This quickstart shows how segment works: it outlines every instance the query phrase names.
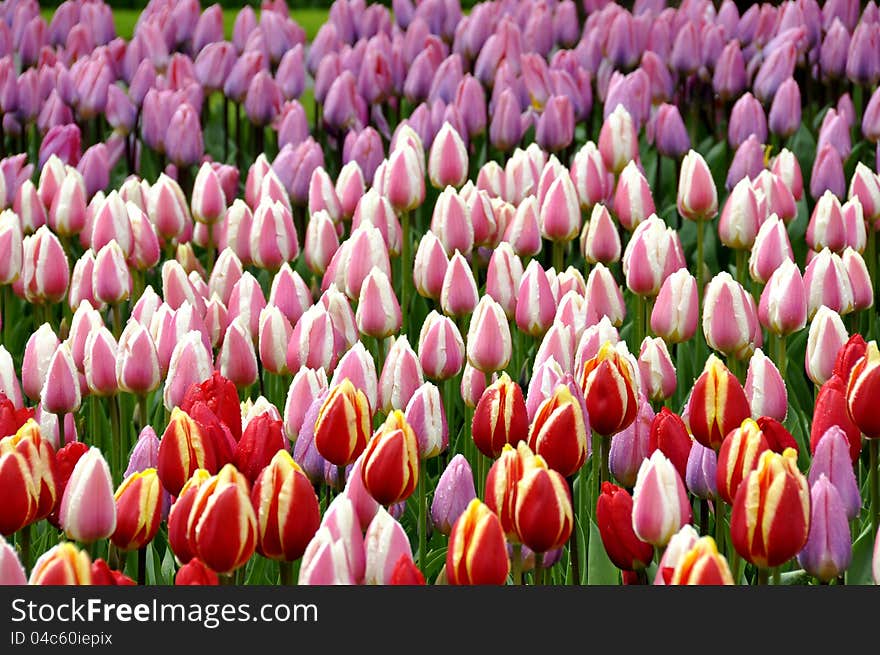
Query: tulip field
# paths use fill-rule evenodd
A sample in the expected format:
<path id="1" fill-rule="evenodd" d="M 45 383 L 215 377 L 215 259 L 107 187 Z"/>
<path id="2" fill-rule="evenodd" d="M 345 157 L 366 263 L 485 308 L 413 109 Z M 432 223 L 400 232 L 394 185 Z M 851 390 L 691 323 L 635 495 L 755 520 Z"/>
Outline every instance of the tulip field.
<path id="1" fill-rule="evenodd" d="M 284 0 L 231 10 L 193 0 L 152 0 L 133 17 L 130 33 L 118 34 L 112 7 L 100 0 L 70 0 L 45 8 L 35 0 L 4 0 L 0 8 L 0 584 L 67 585 L 863 585 L 880 584 L 880 330 L 875 298 L 880 291 L 880 10 L 875 2 L 798 0 L 770 3 L 567 0 L 394 0 L 388 4 L 336 0 L 307 31 Z"/>

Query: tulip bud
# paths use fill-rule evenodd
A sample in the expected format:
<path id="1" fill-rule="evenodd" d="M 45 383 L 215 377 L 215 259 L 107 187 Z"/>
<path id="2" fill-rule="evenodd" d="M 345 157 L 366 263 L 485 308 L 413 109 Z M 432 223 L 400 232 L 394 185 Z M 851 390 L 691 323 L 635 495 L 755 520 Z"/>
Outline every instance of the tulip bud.
<path id="1" fill-rule="evenodd" d="M 361 473 L 365 488 L 381 505 L 388 506 L 408 498 L 415 489 L 419 473 L 419 449 L 415 433 L 400 410 L 394 410 L 370 439 L 365 450 Z"/>
<path id="2" fill-rule="evenodd" d="M 671 463 L 660 450 L 654 452 L 648 460 L 642 461 L 633 494 L 632 524 L 635 533 L 638 538 L 656 546 L 665 546 L 676 532 L 684 525 L 690 522 L 692 516 L 690 504 L 682 480 Z"/>
<path id="3" fill-rule="evenodd" d="M 687 465 L 692 443 L 691 437 L 683 420 L 676 414 L 664 407 L 652 420 L 650 428 L 647 455 L 651 454 L 656 450 L 661 451 L 670 461 L 675 468 L 682 480 L 684 480 L 687 472 Z"/>
<path id="4" fill-rule="evenodd" d="M 418 351 L 420 363 L 426 377 L 436 380 L 445 380 L 457 374 L 462 368 L 464 361 L 464 343 L 454 322 L 449 318 L 432 311 L 424 321 L 419 337 Z"/>
<path id="5" fill-rule="evenodd" d="M 750 359 L 744 387 L 744 391 L 754 419 L 767 416 L 783 422 L 786 418 L 788 406 L 787 389 L 781 374 L 771 359 L 765 356 L 759 347 Z"/>
<path id="6" fill-rule="evenodd" d="M 609 437 L 628 427 L 635 418 L 637 410 L 638 383 L 631 357 L 625 349 L 619 350 L 609 342 L 605 342 L 594 357 L 584 363 L 580 381 L 592 430 L 605 437 Z"/>
<path id="7" fill-rule="evenodd" d="M 446 572 L 450 585 L 472 585 L 479 584 L 500 585 L 504 583 L 509 572 L 509 560 L 507 556 L 504 535 L 499 519 L 487 506 L 478 499 L 473 499 L 455 523 L 450 534 L 446 560 Z"/>
<path id="8" fill-rule="evenodd" d="M 817 385 L 823 385 L 832 375 L 837 354 L 848 338 L 847 331 L 839 314 L 826 306 L 822 305 L 817 310 L 810 324 L 805 354 L 805 367 L 808 377 Z"/>
<path id="9" fill-rule="evenodd" d="M 761 568 L 768 568 L 782 564 L 800 552 L 807 540 L 810 521 L 810 497 L 807 482 L 796 466 L 796 452 L 792 449 L 787 449 L 782 455 L 767 450 L 760 455 L 757 467 L 742 482 L 735 497 L 731 517 L 731 542 L 738 553 L 749 562 Z"/>
<path id="10" fill-rule="evenodd" d="M 699 306 L 696 279 L 683 267 L 673 273 L 664 280 L 656 299 L 651 316 L 651 330 L 670 343 L 679 343 L 689 340 L 694 334 L 696 330 Z"/>
<path id="11" fill-rule="evenodd" d="M 130 319 L 122 333 L 116 351 L 115 373 L 119 389 L 140 395 L 145 395 L 158 387 L 161 380 L 161 374 L 156 347 L 150 334 L 143 325 L 134 320 Z"/>
<path id="12" fill-rule="evenodd" d="M 880 354 L 876 341 L 872 340 L 868 344 L 864 357 L 855 364 L 850 375 L 846 392 L 849 414 L 853 421 L 867 438 L 872 439 L 880 438 L 880 422 L 871 412 L 869 399 L 875 394 L 880 384 Z"/>
<path id="13" fill-rule="evenodd" d="M 618 482 L 626 488 L 630 488 L 634 486 L 641 462 L 650 455 L 650 442 L 651 428 L 655 415 L 650 403 L 644 395 L 640 395 L 638 412 L 635 419 L 631 425 L 616 434 L 612 440 L 608 458 L 609 471 Z"/>
<path id="14" fill-rule="evenodd" d="M 742 250 L 749 250 L 753 245 L 763 218 L 759 213 L 758 203 L 754 188 L 748 178 L 742 178 L 733 188 L 723 208 L 719 222 L 718 229 L 721 242 L 730 248 Z"/>
<path id="15" fill-rule="evenodd" d="M 630 161 L 621 173 L 615 191 L 613 204 L 615 213 L 622 226 L 629 231 L 633 231 L 646 219 L 655 213 L 656 209 L 650 187 L 635 161 Z"/>
<path id="16" fill-rule="evenodd" d="M 604 205 L 597 203 L 593 207 L 590 219 L 584 226 L 581 238 L 581 247 L 585 260 L 590 264 L 602 263 L 608 265 L 612 264 L 620 258 L 621 252 L 621 244 L 619 234 L 608 210 Z"/>
<path id="17" fill-rule="evenodd" d="M 475 408 L 487 385 L 486 375 L 482 372 L 466 363 L 463 370 L 460 388 L 460 392 L 466 407 Z M 493 377 L 497 377 L 496 373 Z"/>
<path id="18" fill-rule="evenodd" d="M 476 406 L 472 423 L 472 434 L 477 447 L 486 457 L 498 458 L 505 444 L 515 445 L 520 441 L 526 441 L 529 436 L 529 425 L 526 407 L 521 388 L 506 373 L 502 373 L 499 379 L 491 384 L 482 394 Z"/>
<path id="19" fill-rule="evenodd" d="M 436 300 L 440 299 L 443 287 L 443 283 L 448 265 L 448 257 L 441 241 L 432 231 L 428 231 L 421 239 L 415 255 L 413 270 L 414 281 L 417 292 L 424 297 Z"/>
<path id="20" fill-rule="evenodd" d="M 737 379 L 715 355 L 710 355 L 701 374 L 696 380 L 688 402 L 688 425 L 695 439 L 704 446 L 718 451 L 726 435 L 750 416 L 749 405 L 742 387 Z"/>
<path id="21" fill-rule="evenodd" d="M 581 399 L 576 397 L 566 384 L 560 384 L 546 400 L 539 406 L 529 430 L 528 441 L 530 448 L 546 462 L 547 466 L 566 477 L 573 475 L 581 468 L 588 454 L 588 440 L 589 426 L 584 404 Z"/>
<path id="22" fill-rule="evenodd" d="M 486 295 L 481 298 L 472 315 L 466 342 L 468 363 L 475 368 L 485 373 L 490 373 L 505 369 L 510 361 L 512 349 L 510 329 L 502 306 L 491 297 Z"/>
<path id="23" fill-rule="evenodd" d="M 65 343 L 61 343 L 56 349 L 50 360 L 46 370 L 45 381 L 40 393 L 41 406 L 47 411 L 56 414 L 65 414 L 75 412 L 81 406 L 81 393 L 79 377 L 69 346 Z"/>
<path id="24" fill-rule="evenodd" d="M 68 260 L 60 241 L 46 226 L 42 226 L 32 235 L 23 238 L 21 278 L 25 299 L 33 303 L 56 303 L 61 301 L 67 291 L 70 275 Z"/>
<path id="25" fill-rule="evenodd" d="M 811 486 L 816 484 L 820 477 L 824 476 L 838 491 L 844 514 L 848 520 L 855 520 L 861 511 L 862 501 L 851 458 L 850 445 L 847 435 L 839 426 L 831 425 L 819 438 L 813 449 L 813 461 L 810 468 L 809 477 L 809 482 Z"/>
<path id="26" fill-rule="evenodd" d="M 602 264 L 596 264 L 592 269 L 587 280 L 585 297 L 589 298 L 587 325 L 591 325 L 599 322 L 604 315 L 614 326 L 618 327 L 622 324 L 626 311 L 622 293 L 611 271 Z"/>
<path id="27" fill-rule="evenodd" d="M 28 585 L 92 585 L 91 561 L 87 552 L 76 547 L 73 543 L 65 542 L 52 547 L 40 556 L 34 565 L 28 580 Z"/>
<path id="28" fill-rule="evenodd" d="M 114 532 L 117 523 L 116 506 L 114 501 L 111 475 L 107 463 L 98 448 L 90 448 L 77 462 L 64 491 L 59 515 L 60 523 L 68 538 L 87 543 L 110 537 Z"/>
<path id="29" fill-rule="evenodd" d="M 459 134 L 448 122 L 444 122 L 431 146 L 428 161 L 428 174 L 432 184 L 435 188 L 442 189 L 448 186 L 459 187 L 466 181 L 468 169 L 468 157 L 464 142 Z"/>
<path id="30" fill-rule="evenodd" d="M 446 417 L 439 389 L 433 383 L 427 382 L 416 390 L 406 407 L 405 414 L 406 421 L 410 424 L 416 436 L 420 460 L 435 457 L 447 448 L 449 439 Z"/>
<path id="31" fill-rule="evenodd" d="M 514 518 L 514 527 L 521 543 L 537 553 L 542 553 L 562 547 L 569 539 L 574 525 L 571 496 L 566 481 L 559 472 L 547 468 L 542 459 L 537 457 L 535 466 L 526 471 L 517 484 Z"/>
<path id="32" fill-rule="evenodd" d="M 518 293 L 523 275 L 523 267 L 522 262 L 508 242 L 501 242 L 493 252 L 488 264 L 486 286 L 486 294 L 499 303 L 508 318 L 514 318 Z"/>
<path id="33" fill-rule="evenodd" d="M 722 271 L 711 280 L 706 288 L 703 304 L 702 327 L 708 346 L 726 355 L 742 359 L 751 354 L 756 346 L 760 345 L 756 338 L 760 331 L 756 309 L 751 295 L 726 271 Z"/>
<path id="34" fill-rule="evenodd" d="M 852 556 L 852 544 L 842 500 L 837 488 L 822 473 L 810 489 L 810 520 L 808 537 L 803 549 L 798 555 L 798 563 L 809 573 L 825 583 L 843 574 L 850 564 Z"/>
<path id="35" fill-rule="evenodd" d="M 283 561 L 294 561 L 300 558 L 320 525 L 320 515 L 317 496 L 308 479 L 286 450 L 279 450 L 258 477 L 251 492 L 251 499 L 256 515 L 259 540 L 257 550 L 263 556 Z"/>
<path id="36" fill-rule="evenodd" d="M 667 584 L 671 585 L 731 585 L 735 584 L 726 558 L 718 552 L 717 546 L 713 538 L 708 536 L 700 538 L 687 552 L 682 554 L 674 568 Z"/>
<path id="37" fill-rule="evenodd" d="M 145 547 L 157 534 L 161 517 L 162 504 L 160 482 L 155 468 L 149 468 L 141 472 L 137 472 L 127 476 L 115 493 L 117 523 L 110 540 L 116 547 L 123 551 L 138 550 Z"/>
<path id="38" fill-rule="evenodd" d="M 516 307 L 516 324 L 524 332 L 534 337 L 540 337 L 545 333 L 552 323 L 556 312 L 556 303 L 546 274 L 537 261 L 533 260 L 526 269 L 521 279 L 517 296 Z"/>
<path id="39" fill-rule="evenodd" d="M 619 174 L 629 162 L 638 159 L 638 142 L 637 131 L 630 114 L 622 105 L 618 105 L 606 119 L 601 128 L 598 146 L 605 166 L 615 174 Z"/>
<path id="40" fill-rule="evenodd" d="M 322 457 L 338 466 L 344 466 L 354 461 L 366 447 L 370 432 L 370 410 L 368 400 L 363 392 L 355 388 L 350 379 L 346 378 L 332 388 L 320 407 L 314 427 L 315 445 Z"/>
<path id="41" fill-rule="evenodd" d="M 399 565 L 400 560 L 408 561 L 414 566 L 409 540 L 403 528 L 384 508 L 380 508 L 367 529 L 364 539 L 364 544 L 366 556 L 365 571 L 365 584 L 390 584 L 394 573 Z"/>
<path id="42" fill-rule="evenodd" d="M 16 553 L 15 549 L 0 534 L 0 584 L 4 585 L 23 585 L 27 584 L 27 578 L 26 573 Z"/>
<path id="43" fill-rule="evenodd" d="M 751 251 L 749 262 L 749 271 L 753 280 L 766 284 L 772 275 L 781 265 L 783 261 L 788 260 L 795 261 L 791 245 L 785 225 L 777 215 L 771 214 L 760 227 Z"/>
<path id="44" fill-rule="evenodd" d="M 417 388 L 424 382 L 420 363 L 418 357 L 410 345 L 406 335 L 402 335 L 396 339 L 389 349 L 379 380 L 379 405 L 385 412 L 389 412 L 393 409 L 404 409 Z"/>
<path id="45" fill-rule="evenodd" d="M 219 176 L 209 162 L 204 162 L 199 169 L 195 179 L 192 194 L 192 215 L 195 220 L 210 225 L 222 220 L 226 211 L 226 199 Z"/>
<path id="46" fill-rule="evenodd" d="M 641 570 L 647 567 L 653 558 L 654 550 L 652 545 L 640 539 L 635 532 L 633 526 L 633 499 L 627 491 L 609 482 L 604 482 L 597 502 L 596 513 L 596 522 L 603 545 L 608 556 L 615 566 L 625 571 Z"/>
<path id="47" fill-rule="evenodd" d="M 211 354 L 207 349 L 200 333 L 195 331 L 189 331 L 176 345 L 173 350 L 164 387 L 163 396 L 166 408 L 171 410 L 181 403 L 190 385 L 202 382 L 211 377 Z"/>
<path id="48" fill-rule="evenodd" d="M 450 461 L 438 481 L 431 505 L 431 519 L 433 526 L 443 534 L 449 536 L 453 525 L 469 504 L 476 496 L 472 471 L 468 462 L 462 454 L 456 454 Z"/>
<path id="49" fill-rule="evenodd" d="M 679 180 L 677 205 L 679 213 L 690 220 L 711 220 L 717 213 L 717 193 L 711 173 L 703 157 L 698 153 L 692 150 L 683 158 Z"/>
<path id="50" fill-rule="evenodd" d="M 842 258 L 842 264 L 847 273 L 852 291 L 853 297 L 853 311 L 860 311 L 872 307 L 874 303 L 873 286 L 866 263 L 861 254 L 860 254 L 848 246 L 844 251 Z"/>
<path id="51" fill-rule="evenodd" d="M 807 299 L 804 281 L 796 264 L 789 260 L 784 260 L 771 276 L 762 292 L 758 312 L 758 316 L 762 324 L 778 336 L 784 336 L 800 330 L 805 326 L 807 315 Z"/>
<path id="52" fill-rule="evenodd" d="M 770 448 L 768 441 L 757 422 L 747 418 L 739 427 L 731 431 L 725 438 L 718 453 L 717 462 L 716 485 L 718 497 L 725 502 L 732 504 L 740 485 L 750 472 L 756 468 L 761 454 Z"/>
<path id="53" fill-rule="evenodd" d="M 386 338 L 400 329 L 401 323 L 401 312 L 400 307 L 388 276 L 377 267 L 373 267 L 361 285 L 356 318 L 359 331 L 364 335 L 382 339 Z"/>
<path id="54" fill-rule="evenodd" d="M 190 542 L 195 546 L 196 555 L 208 566 L 219 573 L 229 573 L 246 563 L 255 550 L 257 539 L 257 525 L 255 513 L 249 497 L 248 481 L 230 464 L 226 464 L 220 471 L 199 486 L 194 499 L 187 524 L 187 531 Z"/>

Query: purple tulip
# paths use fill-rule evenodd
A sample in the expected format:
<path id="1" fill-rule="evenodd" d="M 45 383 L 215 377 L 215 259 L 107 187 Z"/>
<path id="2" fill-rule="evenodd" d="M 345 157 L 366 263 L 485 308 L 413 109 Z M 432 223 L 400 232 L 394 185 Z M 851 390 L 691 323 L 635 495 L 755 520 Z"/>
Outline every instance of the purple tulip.
<path id="1" fill-rule="evenodd" d="M 745 93 L 734 105 L 731 112 L 728 130 L 728 141 L 735 150 L 753 134 L 757 139 L 758 143 L 762 144 L 767 141 L 767 120 L 761 103 L 750 93 Z"/>
<path id="2" fill-rule="evenodd" d="M 201 126 L 198 113 L 189 103 L 182 103 L 172 115 L 168 124 L 165 140 L 165 149 L 169 160 L 178 166 L 187 166 L 196 164 L 200 161 L 204 153 L 204 146 Z"/>
<path id="3" fill-rule="evenodd" d="M 571 144 L 574 136 L 574 116 L 572 104 L 567 96 L 553 96 L 549 100 L 538 121 L 535 138 L 538 144 L 543 148 L 550 151 L 559 151 Z"/>
<path id="4" fill-rule="evenodd" d="M 676 159 L 683 157 L 691 147 L 689 136 L 677 106 L 672 104 L 663 104 L 658 108 L 653 121 L 650 125 L 652 127 L 654 143 L 659 153 L 664 156 Z"/>
<path id="5" fill-rule="evenodd" d="M 769 114 L 769 128 L 772 133 L 786 138 L 794 134 L 800 126 L 801 120 L 801 96 L 799 86 L 792 77 L 781 84 L 774 98 Z"/>
<path id="6" fill-rule="evenodd" d="M 845 511 L 838 490 L 822 473 L 818 480 L 811 485 L 811 492 L 809 532 L 807 543 L 798 556 L 798 562 L 806 571 L 825 583 L 842 574 L 848 567 L 852 558 L 852 541 Z"/>
<path id="7" fill-rule="evenodd" d="M 247 116 L 256 127 L 264 127 L 272 122 L 280 111 L 282 102 L 281 91 L 269 72 L 261 69 L 250 81 L 244 105 Z"/>
<path id="8" fill-rule="evenodd" d="M 39 150 L 39 166 L 42 167 L 51 155 L 55 154 L 64 163 L 74 166 L 78 163 L 81 155 L 81 136 L 79 127 L 72 123 L 67 125 L 50 128 L 44 137 Z"/>

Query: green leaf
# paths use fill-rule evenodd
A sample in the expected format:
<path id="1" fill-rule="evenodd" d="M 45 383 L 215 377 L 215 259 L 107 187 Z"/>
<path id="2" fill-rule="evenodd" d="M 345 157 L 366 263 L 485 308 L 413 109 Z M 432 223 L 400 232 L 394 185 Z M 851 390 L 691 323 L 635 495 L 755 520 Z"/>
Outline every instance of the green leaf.
<path id="1" fill-rule="evenodd" d="M 595 523 L 590 519 L 590 546 L 588 556 L 588 585 L 620 585 L 620 580 L 619 571 L 609 559 L 601 540 L 601 536 Z"/>
<path id="2" fill-rule="evenodd" d="M 873 584 L 871 568 L 874 542 L 874 536 L 871 532 L 870 527 L 867 527 L 856 540 L 853 546 L 852 561 L 846 573 L 846 585 L 869 585 Z"/>

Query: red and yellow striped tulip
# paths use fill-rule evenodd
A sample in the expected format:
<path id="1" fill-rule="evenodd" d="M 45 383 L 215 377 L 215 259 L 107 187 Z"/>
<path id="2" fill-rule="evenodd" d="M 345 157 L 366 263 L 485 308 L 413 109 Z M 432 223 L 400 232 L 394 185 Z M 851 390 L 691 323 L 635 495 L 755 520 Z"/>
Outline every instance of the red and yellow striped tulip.
<path id="1" fill-rule="evenodd" d="M 116 528 L 110 539 L 116 547 L 124 551 L 138 550 L 146 546 L 157 534 L 161 519 L 162 501 L 162 491 L 156 468 L 149 468 L 141 472 L 133 473 L 125 479 L 116 491 L 114 496 L 116 503 Z"/>
<path id="2" fill-rule="evenodd" d="M 880 439 L 880 414 L 877 410 L 875 404 L 880 396 L 880 352 L 876 341 L 872 340 L 868 344 L 865 354 L 852 368 L 847 387 L 847 403 L 850 416 L 867 439 Z"/>
<path id="3" fill-rule="evenodd" d="M 39 557 L 31 573 L 28 584 L 33 585 L 52 586 L 87 585 L 92 585 L 91 561 L 87 552 L 78 548 L 71 542 L 62 542 L 49 550 Z"/>
<path id="4" fill-rule="evenodd" d="M 586 459 L 587 454 L 588 432 L 587 422 L 581 402 L 565 384 L 559 384 L 551 396 L 544 400 L 537 410 L 530 429 L 528 441 L 530 448 L 545 460 L 549 467 L 567 477 L 578 471 Z"/>
<path id="5" fill-rule="evenodd" d="M 594 357 L 584 363 L 580 381 L 592 430 L 605 437 L 610 437 L 631 425 L 635 418 L 638 408 L 638 382 L 636 373 L 630 360 L 613 345 L 609 342 L 605 342 Z"/>
<path id="6" fill-rule="evenodd" d="M 339 466 L 346 466 L 354 461 L 365 450 L 371 431 L 371 417 L 369 403 L 364 392 L 356 388 L 348 378 L 344 378 L 340 383 L 331 388 L 318 413 L 314 431 L 315 446 L 321 456 L 332 464 Z"/>
<path id="7" fill-rule="evenodd" d="M 174 408 L 171 413 L 170 421 L 161 438 L 158 455 L 158 475 L 163 487 L 174 496 L 179 496 L 184 485 L 197 469 L 202 468 L 213 474 L 217 470 L 212 451 L 208 446 L 206 436 L 202 426 L 187 413 L 179 408 Z"/>
<path id="8" fill-rule="evenodd" d="M 249 486 L 245 477 L 231 464 L 227 464 L 214 476 L 200 485 L 195 497 L 187 524 L 188 537 L 191 544 L 195 546 L 196 555 L 210 568 L 219 573 L 230 573 L 246 563 L 255 551 L 257 539 L 257 527 L 256 516 L 250 500 Z"/>
<path id="9" fill-rule="evenodd" d="M 419 473 L 419 456 L 417 439 L 413 430 L 400 410 L 393 410 L 386 420 L 378 429 L 368 443 L 365 451 L 361 470 L 362 480 L 366 489 L 375 500 L 386 507 L 406 499 L 412 494 L 417 485 Z"/>
<path id="10" fill-rule="evenodd" d="M 688 552 L 684 554 L 678 562 L 672 574 L 669 585 L 733 585 L 734 581 L 725 557 L 719 553 L 713 537 L 706 536 L 699 539 Z"/>
<path id="11" fill-rule="evenodd" d="M 5 452 L 0 452 L 0 494 L 4 500 L 0 507 L 0 535 L 9 536 L 34 521 L 39 504 L 39 487 L 33 478 L 31 470 L 25 457 L 13 448 Z"/>
<path id="12" fill-rule="evenodd" d="M 485 389 L 476 406 L 472 423 L 472 436 L 477 447 L 486 457 L 497 458 L 506 444 L 515 445 L 521 440 L 526 440 L 529 432 L 528 415 L 521 387 L 510 378 L 507 373 L 502 373 L 498 380 Z"/>
<path id="13" fill-rule="evenodd" d="M 743 421 L 741 426 L 731 431 L 723 441 L 718 454 L 716 473 L 717 494 L 725 503 L 732 504 L 741 483 L 757 466 L 760 457 L 763 452 L 769 449 L 769 445 L 757 422 L 750 418 Z"/>
<path id="14" fill-rule="evenodd" d="M 258 539 L 257 551 L 266 558 L 284 561 L 293 561 L 300 558 L 320 525 L 320 514 L 318 498 L 307 476 L 286 450 L 280 450 L 275 454 L 270 463 L 260 474 L 251 492 L 251 500 L 257 517 Z"/>
<path id="15" fill-rule="evenodd" d="M 189 520 L 196 495 L 200 486 L 211 478 L 211 474 L 206 469 L 197 469 L 183 487 L 170 509 L 168 517 L 168 542 L 179 564 L 185 564 L 196 557 L 195 546 L 190 542 L 188 528 Z"/>
<path id="16" fill-rule="evenodd" d="M 544 553 L 561 547 L 569 540 L 573 527 L 573 516 L 572 501 L 567 482 L 560 473 L 547 467 L 547 464 L 540 455 L 535 458 L 535 466 L 526 472 L 518 483 L 517 488 L 514 518 L 514 526 L 520 542 L 536 553 Z"/>
<path id="17" fill-rule="evenodd" d="M 29 419 L 17 430 L 14 435 L 0 439 L 0 454 L 10 449 L 14 449 L 22 455 L 28 463 L 34 483 L 38 492 L 38 505 L 33 520 L 37 521 L 48 516 L 60 501 L 57 470 L 55 459 L 55 452 L 48 438 L 43 437 L 39 424 L 33 419 Z"/>
<path id="18" fill-rule="evenodd" d="M 525 441 L 520 441 L 515 448 L 509 444 L 505 444 L 500 455 L 490 468 L 486 480 L 485 503 L 498 516 L 507 539 L 513 542 L 518 542 L 518 536 L 514 526 L 517 486 L 526 471 L 534 467 L 536 456 Z"/>
<path id="19" fill-rule="evenodd" d="M 688 421 L 691 432 L 697 441 L 704 446 L 718 451 L 726 435 L 750 416 L 750 410 L 743 388 L 736 377 L 731 373 L 721 360 L 713 354 L 709 356 L 702 373 L 695 382 L 688 405 Z"/>
<path id="20" fill-rule="evenodd" d="M 735 549 L 742 557 L 759 568 L 767 568 L 781 565 L 799 553 L 807 541 L 810 516 L 810 493 L 807 481 L 797 468 L 797 455 L 793 449 L 788 449 L 781 455 L 768 450 L 761 454 L 757 468 L 749 474 L 740 486 L 734 501 L 731 517 L 731 540 Z"/>
<path id="21" fill-rule="evenodd" d="M 450 534 L 446 558 L 446 573 L 449 584 L 456 585 L 500 585 L 505 583 L 510 565 L 503 531 L 500 520 L 484 503 L 475 498 L 455 523 Z"/>

